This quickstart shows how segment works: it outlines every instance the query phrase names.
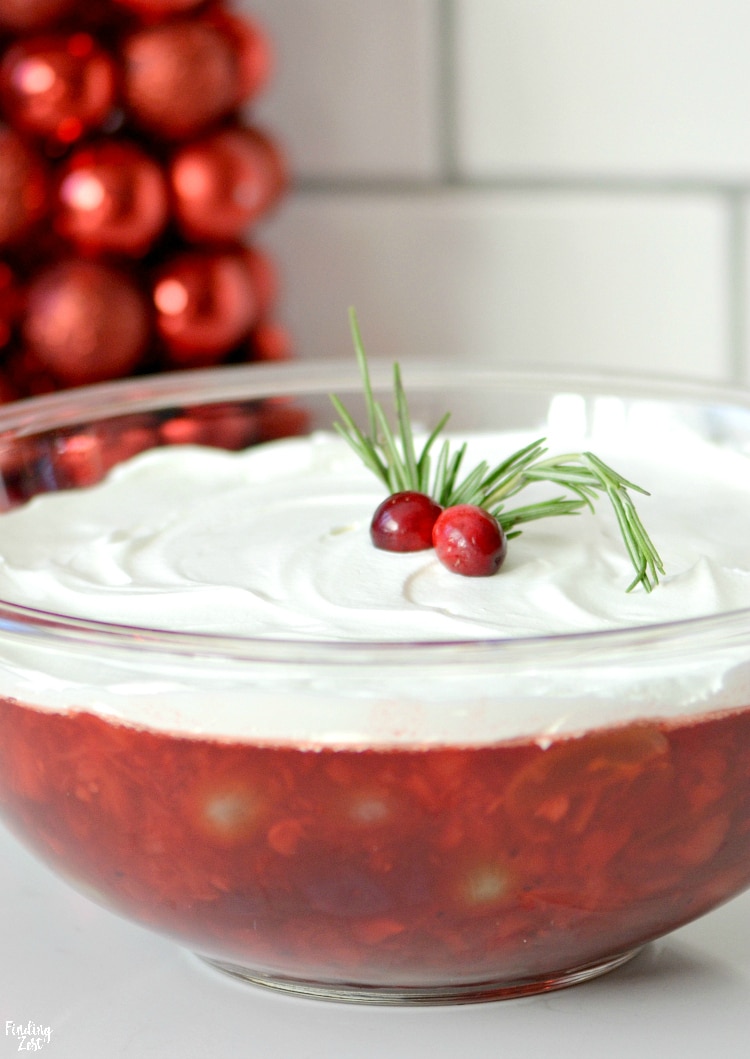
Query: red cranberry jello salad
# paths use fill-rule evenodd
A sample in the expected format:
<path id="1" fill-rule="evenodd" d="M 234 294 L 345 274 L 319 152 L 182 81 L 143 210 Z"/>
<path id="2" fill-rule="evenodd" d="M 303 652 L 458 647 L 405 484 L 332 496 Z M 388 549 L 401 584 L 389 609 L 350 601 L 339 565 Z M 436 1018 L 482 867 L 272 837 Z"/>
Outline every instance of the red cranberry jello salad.
<path id="1" fill-rule="evenodd" d="M 219 966 L 257 982 L 343 999 L 450 1001 L 520 995 L 582 980 L 625 961 L 642 945 L 711 909 L 750 885 L 750 536 L 747 531 L 750 445 L 720 444 L 663 404 L 560 393 L 549 399 L 543 437 L 525 428 L 454 435 L 447 424 L 412 427 L 399 374 L 395 376 L 397 425 L 390 429 L 362 364 L 368 395 L 365 426 L 356 427 L 337 397 L 338 428 L 228 451 L 193 444 L 156 447 L 120 463 L 97 484 L 42 493 L 0 515 L 0 805 L 10 826 L 69 881 L 106 906 L 168 935 Z"/>

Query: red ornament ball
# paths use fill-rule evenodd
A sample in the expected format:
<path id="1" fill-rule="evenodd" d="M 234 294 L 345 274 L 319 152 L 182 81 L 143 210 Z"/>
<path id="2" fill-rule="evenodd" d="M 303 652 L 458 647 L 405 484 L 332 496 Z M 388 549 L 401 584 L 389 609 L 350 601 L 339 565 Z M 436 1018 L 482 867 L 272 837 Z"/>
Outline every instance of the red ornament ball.
<path id="1" fill-rule="evenodd" d="M 13 329 L 18 317 L 20 308 L 20 291 L 13 270 L 6 262 L 0 261 L 0 348 L 6 346 L 11 338 Z"/>
<path id="2" fill-rule="evenodd" d="M 205 19 L 218 28 L 231 42 L 237 58 L 238 72 L 235 105 L 255 98 L 266 86 L 270 80 L 274 63 L 274 57 L 269 37 L 255 20 L 246 16 L 238 17 L 219 5 L 207 13 Z"/>
<path id="3" fill-rule="evenodd" d="M 145 19 L 156 19 L 168 17 L 198 7 L 205 0 L 113 0 L 114 3 L 135 13 Z"/>
<path id="4" fill-rule="evenodd" d="M 62 168 L 56 192 L 55 223 L 57 231 L 83 252 L 106 252 L 138 257 L 147 252 L 165 226 L 169 211 L 168 192 L 162 170 L 158 163 L 132 142 L 103 141 L 97 144 L 77 150 Z"/>
<path id="5" fill-rule="evenodd" d="M 127 375 L 136 367 L 144 351 L 149 334 L 149 313 L 146 299 L 132 281 L 123 273 L 108 265 L 82 259 L 70 259 L 47 267 L 32 280 L 27 291 L 27 305 L 22 327 L 24 339 L 35 359 L 63 384 L 74 386 Z"/>
<path id="6" fill-rule="evenodd" d="M 240 238 L 250 224 L 269 212 L 280 198 L 287 185 L 286 166 L 280 150 L 269 136 L 256 128 L 234 128 L 220 131 L 183 147 L 173 158 L 170 168 L 170 179 L 173 195 L 175 216 L 182 233 L 190 240 L 230 240 Z"/>
<path id="7" fill-rule="evenodd" d="M 59 381 L 53 377 L 49 371 L 34 355 L 28 348 L 15 348 L 10 350 L 3 366 L 4 370 L 11 384 L 22 396 L 36 396 L 57 391 L 60 387 Z"/>
<path id="8" fill-rule="evenodd" d="M 179 254 L 161 270 L 153 286 L 153 300 L 156 312 L 156 328 L 168 351 L 168 361 L 174 367 L 206 365 L 217 361 L 247 335 L 257 316 L 257 301 L 248 269 L 241 252 L 213 252 L 201 250 Z"/>
<path id="9" fill-rule="evenodd" d="M 140 127 L 152 135 L 172 140 L 186 139 L 200 133 L 231 110 L 236 98 L 237 60 L 229 39 L 216 28 L 201 20 L 182 20 L 144 28 L 127 38 L 122 46 L 124 102 L 127 112 Z"/>
<path id="10" fill-rule="evenodd" d="M 284 326 L 269 320 L 261 320 L 253 329 L 250 335 L 246 359 L 250 361 L 272 361 L 277 362 L 289 360 L 293 355 L 293 346 L 292 339 L 288 331 Z"/>
<path id="11" fill-rule="evenodd" d="M 0 374 L 0 404 L 5 404 L 17 400 L 20 396 L 9 379 L 4 374 Z"/>
<path id="12" fill-rule="evenodd" d="M 90 34 L 82 33 L 20 40 L 7 51 L 0 67 L 0 92 L 10 122 L 21 131 L 65 145 L 75 142 L 87 132 L 101 126 L 109 115 L 115 99 L 115 67 L 112 59 L 96 42 Z"/>
<path id="13" fill-rule="evenodd" d="M 45 213 L 47 201 L 47 180 L 45 167 L 40 157 L 12 130 L 0 126 L 0 247 L 18 240 L 26 233 L 30 226 Z"/>
<path id="14" fill-rule="evenodd" d="M 17 31 L 34 31 L 46 28 L 58 19 L 72 10 L 76 4 L 78 0 L 3 0 L 0 4 L 0 24 Z"/>

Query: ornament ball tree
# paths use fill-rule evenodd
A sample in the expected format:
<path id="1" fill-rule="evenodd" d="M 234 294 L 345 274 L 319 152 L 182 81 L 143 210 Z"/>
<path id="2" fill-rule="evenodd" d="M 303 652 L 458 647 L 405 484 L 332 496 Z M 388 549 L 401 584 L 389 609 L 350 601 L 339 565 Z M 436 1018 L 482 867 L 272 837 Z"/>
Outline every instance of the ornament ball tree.
<path id="1" fill-rule="evenodd" d="M 273 211 L 287 187 L 286 158 L 272 135 L 254 124 L 248 106 L 267 86 L 272 64 L 270 43 L 262 27 L 221 0 L 2 0 L 0 7 L 0 401 L 138 374 L 289 356 L 288 336 L 274 318 L 278 276 L 274 261 L 254 239 L 254 225 Z"/>

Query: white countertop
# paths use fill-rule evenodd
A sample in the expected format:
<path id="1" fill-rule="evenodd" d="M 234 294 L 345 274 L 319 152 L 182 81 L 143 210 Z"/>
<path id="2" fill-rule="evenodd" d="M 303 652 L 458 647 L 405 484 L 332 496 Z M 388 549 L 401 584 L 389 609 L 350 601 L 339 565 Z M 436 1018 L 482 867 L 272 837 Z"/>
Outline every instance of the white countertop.
<path id="1" fill-rule="evenodd" d="M 19 1054 L 20 1039 L 11 1029 L 31 1022 L 52 1032 L 39 1050 L 51 1059 L 245 1059 L 470 1059 L 492 1055 L 502 1059 L 535 1059 L 546 1054 L 561 1059 L 732 1059 L 747 1055 L 750 1026 L 750 892 L 703 919 L 650 946 L 625 967 L 584 985 L 537 997 L 488 1004 L 424 1008 L 371 1008 L 287 997 L 227 979 L 172 944 L 97 907 L 59 881 L 0 828 L 0 1059 Z"/>

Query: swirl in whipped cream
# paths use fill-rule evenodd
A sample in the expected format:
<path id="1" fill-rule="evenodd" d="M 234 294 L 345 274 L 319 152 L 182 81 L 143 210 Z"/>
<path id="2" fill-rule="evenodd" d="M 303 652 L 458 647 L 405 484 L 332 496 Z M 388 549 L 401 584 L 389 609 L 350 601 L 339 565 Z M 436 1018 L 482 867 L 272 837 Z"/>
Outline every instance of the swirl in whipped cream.
<path id="1" fill-rule="evenodd" d="M 748 458 L 697 441 L 686 455 L 682 444 L 655 466 L 648 451 L 602 456 L 653 495 L 638 499 L 639 510 L 665 562 L 667 576 L 655 592 L 624 592 L 632 573 L 613 514 L 602 497 L 595 512 L 530 523 L 511 545 L 502 572 L 490 578 L 461 578 L 443 568 L 432 551 L 404 554 L 377 551 L 368 539 L 371 515 L 384 494 L 379 483 L 340 439 L 321 433 L 310 439 L 290 439 L 260 446 L 238 454 L 194 447 L 171 447 L 150 451 L 117 468 L 105 482 L 87 489 L 43 495 L 0 519 L 0 598 L 58 613 L 138 626 L 281 639 L 384 641 L 453 641 L 563 633 L 642 625 L 750 607 L 750 538 L 746 525 Z M 499 460 L 530 439 L 516 435 L 471 438 L 465 467 L 481 459 Z"/>

